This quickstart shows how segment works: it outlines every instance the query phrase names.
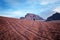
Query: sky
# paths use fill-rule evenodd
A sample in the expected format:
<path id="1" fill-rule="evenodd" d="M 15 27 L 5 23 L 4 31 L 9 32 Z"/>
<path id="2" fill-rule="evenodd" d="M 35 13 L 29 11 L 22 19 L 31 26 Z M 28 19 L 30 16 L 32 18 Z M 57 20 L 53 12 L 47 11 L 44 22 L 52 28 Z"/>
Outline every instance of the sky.
<path id="1" fill-rule="evenodd" d="M 32 13 L 40 16 L 45 19 L 48 19 L 46 18 L 50 16 L 55 12 L 60 12 L 60 0 L 0 0 L 0 16 L 3 16 L 17 18 L 23 17 L 28 13 Z"/>

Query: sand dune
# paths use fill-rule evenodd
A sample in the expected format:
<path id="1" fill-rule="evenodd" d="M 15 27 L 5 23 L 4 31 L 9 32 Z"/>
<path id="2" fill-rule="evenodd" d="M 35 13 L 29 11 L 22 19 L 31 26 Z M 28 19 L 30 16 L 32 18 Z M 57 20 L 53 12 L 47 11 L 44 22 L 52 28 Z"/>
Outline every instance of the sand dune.
<path id="1" fill-rule="evenodd" d="M 0 40 L 60 40 L 60 20 L 58 21 L 47 21 L 49 22 L 38 21 L 28 20 L 18 19 L 5 17 L 0 17 Z"/>

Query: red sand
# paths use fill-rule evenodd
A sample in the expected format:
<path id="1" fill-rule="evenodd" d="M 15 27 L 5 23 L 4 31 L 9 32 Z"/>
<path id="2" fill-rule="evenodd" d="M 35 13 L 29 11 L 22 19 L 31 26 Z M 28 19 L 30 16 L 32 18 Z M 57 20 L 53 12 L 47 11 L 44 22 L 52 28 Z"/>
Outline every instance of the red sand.
<path id="1" fill-rule="evenodd" d="M 45 22 L 39 21 L 25 20 L 18 19 L 5 17 L 0 17 L 0 40 L 60 40 L 60 21 L 53 21 Z"/>

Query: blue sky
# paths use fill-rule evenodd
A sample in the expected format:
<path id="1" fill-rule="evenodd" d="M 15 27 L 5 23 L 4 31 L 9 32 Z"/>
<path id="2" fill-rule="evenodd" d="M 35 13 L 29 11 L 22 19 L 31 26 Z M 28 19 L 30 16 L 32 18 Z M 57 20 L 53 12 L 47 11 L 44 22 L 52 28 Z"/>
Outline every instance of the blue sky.
<path id="1" fill-rule="evenodd" d="M 31 13 L 36 14 L 40 16 L 45 19 L 50 16 L 55 12 L 53 11 L 57 12 L 55 11 L 60 12 L 60 0 L 0 0 L 0 16 L 13 17 L 18 18 L 24 16 L 28 13 Z"/>

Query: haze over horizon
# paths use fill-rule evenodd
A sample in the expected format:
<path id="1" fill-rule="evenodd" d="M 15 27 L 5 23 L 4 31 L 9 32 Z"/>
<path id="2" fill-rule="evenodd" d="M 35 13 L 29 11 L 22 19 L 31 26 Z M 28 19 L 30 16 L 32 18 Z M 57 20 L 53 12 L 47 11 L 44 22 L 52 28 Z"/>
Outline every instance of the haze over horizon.
<path id="1" fill-rule="evenodd" d="M 28 13 L 31 13 L 36 14 L 40 16 L 45 19 L 49 16 L 53 14 L 55 12 L 59 12 L 60 14 L 60 0 L 0 0 L 0 16 L 2 16 L 13 17 L 18 18 L 24 16 Z"/>

